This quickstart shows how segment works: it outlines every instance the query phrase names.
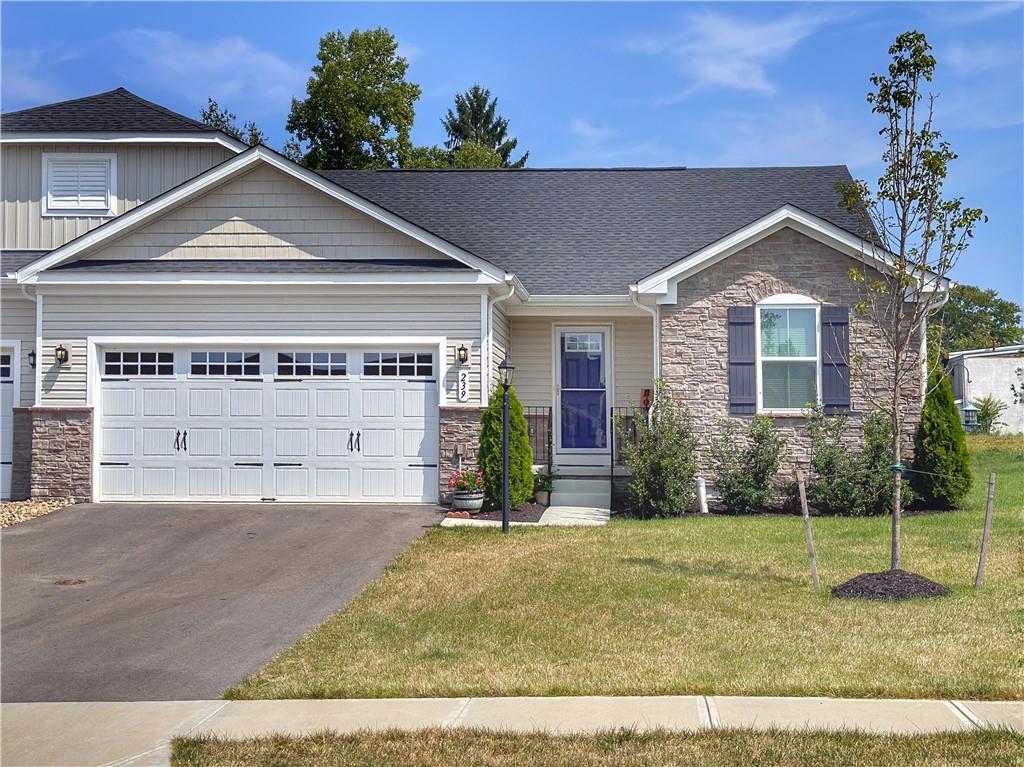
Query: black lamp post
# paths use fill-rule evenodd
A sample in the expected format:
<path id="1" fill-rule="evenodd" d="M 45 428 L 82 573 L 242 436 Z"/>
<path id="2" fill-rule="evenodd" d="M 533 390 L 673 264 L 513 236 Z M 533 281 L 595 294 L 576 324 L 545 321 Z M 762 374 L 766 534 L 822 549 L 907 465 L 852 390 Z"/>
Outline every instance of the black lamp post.
<path id="1" fill-rule="evenodd" d="M 503 534 L 508 534 L 510 525 L 509 511 L 509 392 L 512 382 L 514 367 L 506 357 L 498 366 L 500 382 L 503 389 L 502 428 L 502 528 Z"/>

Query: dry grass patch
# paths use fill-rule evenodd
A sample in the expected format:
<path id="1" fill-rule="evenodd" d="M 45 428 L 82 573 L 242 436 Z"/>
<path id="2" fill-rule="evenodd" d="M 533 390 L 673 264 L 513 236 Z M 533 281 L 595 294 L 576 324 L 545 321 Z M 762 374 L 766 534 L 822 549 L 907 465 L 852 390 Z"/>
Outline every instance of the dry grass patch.
<path id="1" fill-rule="evenodd" d="M 339 764 L 349 767 L 447 767 L 454 764 L 476 767 L 510 767 L 515 764 L 540 767 L 666 767 L 677 765 L 772 767 L 836 767 L 856 764 L 860 767 L 1008 767 L 1024 764 L 1024 739 L 1002 731 L 920 736 L 879 736 L 827 733 L 713 731 L 690 734 L 614 732 L 594 735 L 556 736 L 540 734 L 510 734 L 465 730 L 444 731 L 430 730 L 411 733 L 391 732 L 338 735 L 326 733 L 300 738 L 276 737 L 237 741 L 179 739 L 174 743 L 171 767 L 243 767 L 257 766 L 326 767 Z"/>
<path id="2" fill-rule="evenodd" d="M 800 518 L 790 517 L 694 517 L 662 521 L 620 521 L 601 528 L 514 528 L 508 539 L 491 529 L 435 529 L 419 540 L 348 606 L 225 695 L 232 698 L 375 697 L 626 694 L 815 695 L 873 697 L 1020 699 L 1024 693 L 1024 568 L 1022 564 L 1024 484 L 1024 440 L 994 445 L 974 440 L 976 481 L 967 512 L 906 517 L 904 524 L 905 568 L 952 587 L 951 597 L 891 604 L 831 599 L 827 590 L 859 573 L 884 569 L 888 563 L 889 519 L 816 519 L 814 527 L 824 587 L 820 596 L 810 587 Z M 973 590 L 988 468 L 999 472 L 998 501 L 984 590 Z"/>

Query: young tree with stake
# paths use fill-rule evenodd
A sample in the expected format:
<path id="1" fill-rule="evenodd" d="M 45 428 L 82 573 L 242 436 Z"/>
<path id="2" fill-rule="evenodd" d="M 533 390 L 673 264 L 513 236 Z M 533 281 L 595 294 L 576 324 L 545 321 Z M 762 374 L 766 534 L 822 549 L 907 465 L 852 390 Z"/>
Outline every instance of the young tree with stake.
<path id="1" fill-rule="evenodd" d="M 851 278 L 862 287 L 862 299 L 854 309 L 877 324 L 885 346 L 885 395 L 872 403 L 887 413 L 892 423 L 894 464 L 900 466 L 909 404 L 923 363 L 921 337 L 928 318 L 938 312 L 947 299 L 948 275 L 971 240 L 975 225 L 986 219 L 980 209 L 967 207 L 962 197 L 946 198 L 942 192 L 950 164 L 957 156 L 933 124 L 935 96 L 922 91 L 933 78 L 936 62 L 924 33 L 909 31 L 899 35 L 888 51 L 892 58 L 887 74 L 873 74 L 867 99 L 874 113 L 882 118 L 883 126 L 878 133 L 885 139 L 884 170 L 873 193 L 863 180 L 840 185 L 844 205 L 863 217 L 869 259 L 881 265 L 877 271 L 862 267 L 851 269 Z M 900 532 L 902 473 L 896 470 L 893 483 L 891 569 L 901 568 L 901 539 Z"/>

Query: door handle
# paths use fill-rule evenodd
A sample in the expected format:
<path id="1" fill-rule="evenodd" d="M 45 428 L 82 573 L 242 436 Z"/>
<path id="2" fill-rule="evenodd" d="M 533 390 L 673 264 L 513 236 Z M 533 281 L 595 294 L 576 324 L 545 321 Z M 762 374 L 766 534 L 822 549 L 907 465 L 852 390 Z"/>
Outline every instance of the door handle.
<path id="1" fill-rule="evenodd" d="M 187 435 L 188 433 L 186 429 L 182 434 L 182 450 L 187 452 Z"/>
<path id="2" fill-rule="evenodd" d="M 180 438 L 181 432 L 177 429 L 174 441 L 174 447 L 175 451 L 180 451 Z"/>
<path id="3" fill-rule="evenodd" d="M 353 443 L 354 435 L 350 430 L 348 441 L 348 451 L 349 453 L 353 452 Z"/>
<path id="4" fill-rule="evenodd" d="M 357 452 L 361 452 L 360 441 L 361 436 L 361 432 L 357 431 L 355 441 L 355 449 Z"/>

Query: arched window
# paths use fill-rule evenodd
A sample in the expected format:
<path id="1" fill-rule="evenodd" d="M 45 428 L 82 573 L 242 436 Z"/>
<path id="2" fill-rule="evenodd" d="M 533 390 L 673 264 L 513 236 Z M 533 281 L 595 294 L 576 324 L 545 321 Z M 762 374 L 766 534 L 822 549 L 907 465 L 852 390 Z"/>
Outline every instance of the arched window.
<path id="1" fill-rule="evenodd" d="M 757 384 L 757 412 L 772 414 L 798 414 L 807 408 L 821 403 L 821 365 L 820 304 L 811 298 L 795 294 L 780 294 L 765 299 L 757 304 L 755 316 Z"/>

